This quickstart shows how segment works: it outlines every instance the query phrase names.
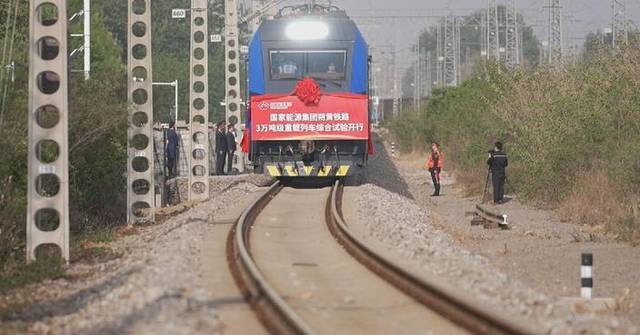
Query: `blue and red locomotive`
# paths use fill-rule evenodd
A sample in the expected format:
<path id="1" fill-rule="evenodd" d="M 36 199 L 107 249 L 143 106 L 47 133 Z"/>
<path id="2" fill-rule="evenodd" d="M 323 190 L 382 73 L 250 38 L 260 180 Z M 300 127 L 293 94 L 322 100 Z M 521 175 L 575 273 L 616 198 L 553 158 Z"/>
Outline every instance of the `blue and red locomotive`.
<path id="1" fill-rule="evenodd" d="M 353 21 L 342 11 L 336 8 L 317 5 L 296 7 L 284 7 L 274 19 L 264 21 L 255 32 L 249 47 L 248 70 L 248 94 L 249 100 L 243 149 L 248 154 L 257 172 L 277 177 L 343 177 L 357 174 L 366 164 L 368 155 L 372 153 L 368 89 L 369 67 L 367 43 Z"/>

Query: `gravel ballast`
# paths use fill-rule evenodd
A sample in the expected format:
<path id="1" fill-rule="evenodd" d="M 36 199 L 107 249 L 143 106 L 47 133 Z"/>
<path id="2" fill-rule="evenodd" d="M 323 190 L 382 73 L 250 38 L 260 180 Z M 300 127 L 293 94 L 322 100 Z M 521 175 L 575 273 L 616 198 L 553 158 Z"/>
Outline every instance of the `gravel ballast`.
<path id="1" fill-rule="evenodd" d="M 265 175 L 257 174 L 245 174 L 241 175 L 215 176 L 209 177 L 209 194 L 211 198 L 231 187 L 240 183 L 250 183 L 257 186 L 268 186 L 275 182 L 273 178 Z M 167 181 L 166 188 L 168 203 L 174 205 L 186 202 L 188 198 L 188 178 L 182 177 L 178 177 Z"/>
<path id="2" fill-rule="evenodd" d="M 486 258 L 472 253 L 460 247 L 450 235 L 431 224 L 431 219 L 426 211 L 419 207 L 415 202 L 400 195 L 371 184 L 367 184 L 357 188 L 358 199 L 357 204 L 359 219 L 367 228 L 366 233 L 391 247 L 406 259 L 410 260 L 421 270 L 448 283 L 453 287 L 460 290 L 479 302 L 504 314 L 526 318 L 542 326 L 551 334 L 624 334 L 635 333 L 636 329 L 612 316 L 601 316 L 590 313 L 580 314 L 574 312 L 568 304 L 533 290 L 497 270 Z"/>
<path id="3" fill-rule="evenodd" d="M 212 199 L 196 205 L 188 211 L 169 219 L 162 224 L 137 228 L 137 233 L 119 239 L 104 246 L 120 257 L 96 264 L 78 263 L 72 264 L 63 279 L 49 281 L 15 290 L 0 298 L 1 333 L 66 334 L 117 334 L 128 333 L 151 334 L 212 334 L 221 333 L 221 324 L 216 313 L 212 293 L 203 287 L 201 250 L 206 243 L 207 233 L 212 231 L 215 218 L 224 214 L 242 198 L 255 195 L 265 189 L 242 181 Z"/>

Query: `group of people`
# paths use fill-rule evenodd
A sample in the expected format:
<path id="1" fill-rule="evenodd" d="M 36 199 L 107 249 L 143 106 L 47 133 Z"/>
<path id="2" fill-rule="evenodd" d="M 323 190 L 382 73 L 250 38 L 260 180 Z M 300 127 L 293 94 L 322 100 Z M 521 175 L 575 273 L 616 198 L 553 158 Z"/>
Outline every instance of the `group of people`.
<path id="1" fill-rule="evenodd" d="M 494 143 L 494 148 L 489 151 L 489 157 L 487 161 L 488 171 L 491 177 L 493 188 L 493 204 L 500 204 L 504 202 L 504 186 L 506 178 L 506 168 L 508 164 L 507 154 L 503 151 L 503 145 L 500 141 Z M 439 196 L 441 189 L 441 173 L 444 166 L 444 156 L 441 151 L 440 146 L 436 141 L 431 144 L 431 150 L 429 154 L 426 166 L 431 175 L 434 188 L 433 196 Z"/>
<path id="2" fill-rule="evenodd" d="M 224 175 L 232 173 L 233 158 L 237 148 L 236 137 L 236 131 L 233 124 L 225 125 L 227 124 L 223 121 L 217 123 L 216 128 L 216 141 L 215 145 L 216 157 L 216 175 Z M 227 171 L 225 174 L 224 169 L 226 163 Z"/>
<path id="3" fill-rule="evenodd" d="M 231 124 L 228 125 L 223 121 L 217 123 L 216 128 L 216 142 L 215 146 L 216 154 L 216 175 L 225 175 L 232 172 L 233 157 L 237 148 L 235 127 Z M 179 140 L 175 127 L 175 122 L 170 122 L 169 127 L 166 133 L 165 148 L 165 153 L 169 179 L 177 176 L 177 163 Z M 226 173 L 224 171 L 225 163 L 227 168 Z"/>

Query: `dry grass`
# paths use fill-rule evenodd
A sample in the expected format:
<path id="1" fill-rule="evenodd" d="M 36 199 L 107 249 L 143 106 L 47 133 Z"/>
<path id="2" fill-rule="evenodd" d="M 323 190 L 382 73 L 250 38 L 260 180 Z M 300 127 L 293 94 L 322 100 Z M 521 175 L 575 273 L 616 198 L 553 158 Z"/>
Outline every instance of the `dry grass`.
<path id="1" fill-rule="evenodd" d="M 465 196 L 471 196 L 480 195 L 483 193 L 487 179 L 487 174 L 486 170 L 475 169 L 477 170 L 470 170 L 465 173 L 457 173 L 454 169 L 453 174 L 457 184 L 462 186 L 465 192 Z M 487 186 L 487 192 L 491 193 L 492 189 L 490 183 Z"/>
<path id="2" fill-rule="evenodd" d="M 638 199 L 627 199 L 622 196 L 609 177 L 604 169 L 593 169 L 588 172 L 583 172 L 578 174 L 574 188 L 560 204 L 558 210 L 561 220 L 586 225 L 597 227 L 616 239 L 636 244 L 640 243 L 640 215 L 638 207 Z"/>
<path id="3" fill-rule="evenodd" d="M 560 220 L 573 222 L 592 226 L 604 224 L 608 222 L 613 218 L 622 218 L 625 214 L 625 207 L 620 201 L 616 189 L 612 184 L 605 170 L 596 169 L 585 172 L 579 173 L 576 178 L 576 182 L 574 188 L 560 204 L 559 209 Z"/>

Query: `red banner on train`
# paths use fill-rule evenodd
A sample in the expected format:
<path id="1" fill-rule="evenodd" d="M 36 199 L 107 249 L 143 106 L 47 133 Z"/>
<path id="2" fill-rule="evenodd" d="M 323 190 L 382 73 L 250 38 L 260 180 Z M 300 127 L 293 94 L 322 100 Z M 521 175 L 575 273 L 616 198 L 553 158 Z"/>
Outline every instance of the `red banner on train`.
<path id="1" fill-rule="evenodd" d="M 369 138 L 368 111 L 368 99 L 366 95 L 350 94 L 323 94 L 317 104 L 306 104 L 295 95 L 264 95 L 251 98 L 251 141 L 278 140 L 298 140 L 303 139 L 326 140 L 336 139 L 347 140 L 365 140 Z"/>

